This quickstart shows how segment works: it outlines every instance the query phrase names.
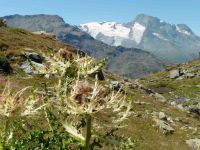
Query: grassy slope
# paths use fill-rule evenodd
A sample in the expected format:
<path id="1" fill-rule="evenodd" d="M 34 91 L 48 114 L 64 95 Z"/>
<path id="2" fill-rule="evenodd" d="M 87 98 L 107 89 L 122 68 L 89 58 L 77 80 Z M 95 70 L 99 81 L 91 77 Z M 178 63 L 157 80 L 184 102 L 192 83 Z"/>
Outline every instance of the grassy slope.
<path id="1" fill-rule="evenodd" d="M 187 150 L 188 148 L 186 144 L 185 145 L 185 140 L 195 137 L 199 137 L 200 136 L 197 131 L 197 133 L 193 133 L 193 131 L 189 129 L 185 131 L 180 129 L 182 127 L 186 125 L 193 127 L 198 127 L 198 130 L 200 133 L 200 123 L 198 119 L 194 115 L 184 112 L 173 107 L 168 104 L 161 103 L 156 100 L 144 91 L 137 89 L 128 89 L 128 97 L 134 99 L 134 101 L 140 101 L 148 103 L 146 104 L 133 104 L 134 111 L 137 115 L 132 115 L 128 121 L 127 119 L 127 127 L 119 130 L 118 133 L 122 135 L 127 135 L 131 137 L 137 141 L 138 149 L 143 150 Z M 23 49 L 23 48 L 28 47 L 33 49 L 37 52 L 43 51 L 47 51 L 50 49 L 58 50 L 60 48 L 64 47 L 71 51 L 75 50 L 69 46 L 56 41 L 49 37 L 44 36 L 34 35 L 21 29 L 7 28 L 2 27 L 0 30 L 0 43 L 8 44 L 9 48 L 5 51 L 1 51 L 0 55 L 19 55 Z M 175 130 L 174 134 L 170 135 L 165 135 L 160 132 L 157 128 L 153 127 L 154 123 L 152 119 L 151 115 L 147 115 L 146 111 L 154 111 L 158 112 L 162 111 L 174 119 L 178 117 L 180 121 L 174 121 L 174 126 Z M 28 85 L 37 83 L 36 84 L 40 85 L 45 79 L 38 76 L 35 76 L 31 79 L 21 73 L 16 73 L 12 75 L 6 76 L 0 73 L 0 89 L 2 90 L 5 84 L 7 79 L 9 78 L 13 86 L 16 90 Z M 153 80 L 156 84 L 165 80 L 167 73 L 159 73 L 140 81 L 146 83 L 146 86 L 150 85 L 149 83 Z M 120 80 L 122 79 L 112 74 L 107 73 L 106 76 L 107 79 L 116 80 Z M 106 80 L 102 82 L 108 84 Z M 47 82 L 53 82 L 52 80 Z"/>
<path id="2" fill-rule="evenodd" d="M 51 37 L 50 36 L 40 35 L 36 35 L 26 31 L 22 29 L 13 28 L 9 27 L 0 27 L 0 45 L 6 45 L 9 47 L 5 50 L 6 49 L 0 49 L 0 56 L 5 56 L 9 58 L 9 57 L 13 56 L 18 57 L 26 51 L 25 48 L 33 49 L 33 52 L 37 52 L 39 54 L 42 52 L 57 51 L 61 48 L 65 48 L 66 50 L 76 54 L 76 50 L 72 47 L 66 44 L 59 42 Z M 1 91 L 6 82 L 5 80 L 10 80 L 15 88 L 21 88 L 24 86 L 38 84 L 36 85 L 41 84 L 44 79 L 38 76 L 33 76 L 33 80 L 28 77 L 28 76 L 19 69 L 18 70 L 18 65 L 24 60 L 15 60 L 17 61 L 12 61 L 10 62 L 14 70 L 14 74 L 7 76 L 0 74 L 0 91 Z M 30 82 L 31 79 L 33 82 Z"/>
<path id="3" fill-rule="evenodd" d="M 150 88 L 159 93 L 164 95 L 169 101 L 173 100 L 176 97 L 184 97 L 190 99 L 193 101 L 198 100 L 200 97 L 200 77 L 195 77 L 191 78 L 183 77 L 183 79 L 170 79 L 169 76 L 169 71 L 164 71 L 166 72 L 162 72 L 150 75 L 146 78 L 140 80 L 144 85 Z M 199 72 L 200 70 L 200 59 L 195 59 L 197 60 L 191 61 L 189 62 L 184 64 L 172 66 L 169 70 L 173 70 L 175 68 L 179 68 L 183 70 L 188 70 L 192 69 L 192 72 Z"/>

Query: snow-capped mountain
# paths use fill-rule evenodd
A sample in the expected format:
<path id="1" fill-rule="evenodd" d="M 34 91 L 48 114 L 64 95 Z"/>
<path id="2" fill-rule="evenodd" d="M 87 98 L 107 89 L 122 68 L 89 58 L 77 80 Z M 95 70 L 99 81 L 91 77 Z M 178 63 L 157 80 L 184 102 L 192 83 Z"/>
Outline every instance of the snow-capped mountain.
<path id="1" fill-rule="evenodd" d="M 90 34 L 94 38 L 112 46 L 122 46 L 127 48 L 131 48 L 135 47 L 144 49 L 152 53 L 169 62 L 177 63 L 178 62 L 183 62 L 195 58 L 200 50 L 200 38 L 196 35 L 193 32 L 187 25 L 183 24 L 176 24 L 178 25 L 168 23 L 155 17 L 149 16 L 143 14 L 139 14 L 134 21 L 124 24 L 113 22 L 95 22 L 83 24 L 80 25 L 80 29 Z"/>
<path id="2" fill-rule="evenodd" d="M 102 41 L 110 45 L 115 46 L 120 46 L 131 47 L 133 46 L 126 45 L 127 41 L 129 41 L 133 44 L 132 45 L 138 44 L 141 42 L 143 35 L 143 34 L 146 29 L 146 27 L 137 22 L 136 22 L 130 27 L 129 27 L 125 24 L 118 23 L 114 22 L 90 22 L 92 23 L 81 24 L 80 27 L 82 30 L 88 33 L 94 38 Z"/>
<path id="3" fill-rule="evenodd" d="M 125 41 L 129 40 L 138 44 L 141 42 L 142 37 L 145 30 L 145 27 L 140 24 L 136 22 L 133 26 L 132 28 L 127 27 L 122 24 L 114 22 L 103 22 L 99 23 L 97 22 L 93 22 L 91 23 L 83 24 L 81 25 L 81 29 L 88 33 L 94 38 L 98 39 L 108 44 L 115 46 L 119 46 L 123 45 L 123 41 Z"/>

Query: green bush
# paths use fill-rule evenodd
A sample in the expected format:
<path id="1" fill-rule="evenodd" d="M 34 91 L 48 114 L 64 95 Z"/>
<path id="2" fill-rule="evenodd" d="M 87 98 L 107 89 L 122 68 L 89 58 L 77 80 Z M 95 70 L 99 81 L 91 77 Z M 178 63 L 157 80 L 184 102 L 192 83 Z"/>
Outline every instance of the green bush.
<path id="1" fill-rule="evenodd" d="M 12 71 L 12 69 L 8 60 L 5 56 L 0 56 L 0 71 L 4 72 L 2 73 L 10 74 Z"/>

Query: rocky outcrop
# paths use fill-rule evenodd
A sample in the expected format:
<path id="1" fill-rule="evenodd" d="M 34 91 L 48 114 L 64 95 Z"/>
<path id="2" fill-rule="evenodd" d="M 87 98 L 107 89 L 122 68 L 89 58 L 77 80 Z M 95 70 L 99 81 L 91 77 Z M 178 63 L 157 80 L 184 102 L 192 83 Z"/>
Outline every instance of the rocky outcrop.
<path id="1" fill-rule="evenodd" d="M 160 128 L 158 129 L 164 134 L 170 134 L 174 133 L 175 129 L 174 131 L 174 127 L 173 129 L 170 124 L 173 123 L 173 122 L 172 118 L 167 116 L 164 112 L 158 112 L 160 113 L 154 112 L 152 113 L 153 117 L 152 115 L 154 122 L 155 120 L 156 125 L 155 123 L 155 126 Z"/>
<path id="2" fill-rule="evenodd" d="M 0 18 L 0 27 L 6 27 L 7 26 L 6 21 L 5 19 Z"/>
<path id="3" fill-rule="evenodd" d="M 171 70 L 170 73 L 169 77 L 172 79 L 178 78 L 181 74 L 179 69 L 175 69 L 177 70 Z"/>
<path id="4" fill-rule="evenodd" d="M 20 56 L 24 58 L 27 60 L 23 62 L 20 66 L 21 70 L 22 68 L 26 73 L 31 74 L 39 74 L 39 71 L 36 69 L 43 69 L 46 67 L 42 64 L 44 60 L 44 58 L 37 53 L 33 52 L 26 52 L 24 53 Z"/>
<path id="5" fill-rule="evenodd" d="M 25 58 L 30 59 L 30 60 L 35 62 L 38 63 L 42 63 L 44 59 L 44 58 L 39 55 L 38 53 L 32 52 L 25 52 L 24 55 Z"/>
<path id="6" fill-rule="evenodd" d="M 154 118 L 155 123 L 156 121 L 156 126 L 158 126 L 160 130 L 163 134 L 171 134 L 175 131 L 174 128 L 171 127 L 170 124 L 165 121 L 164 121 L 160 119 Z"/>
<path id="7" fill-rule="evenodd" d="M 199 72 L 200 68 L 200 65 L 195 65 L 197 66 L 193 66 L 189 68 L 185 68 L 184 66 L 180 67 L 177 69 L 172 69 L 168 70 L 169 72 L 169 78 L 173 79 L 177 79 L 190 78 L 199 77 L 200 75 L 200 70 Z"/>
<path id="8" fill-rule="evenodd" d="M 38 31 L 34 32 L 31 33 L 38 35 L 43 35 L 48 36 L 53 38 L 57 38 L 56 37 L 53 33 L 51 33 L 44 31 Z"/>
<path id="9" fill-rule="evenodd" d="M 35 68 L 44 69 L 45 69 L 45 66 L 42 64 L 32 61 L 26 61 L 22 63 L 20 67 L 22 69 L 27 73 L 30 74 L 39 74 L 39 71 Z"/>

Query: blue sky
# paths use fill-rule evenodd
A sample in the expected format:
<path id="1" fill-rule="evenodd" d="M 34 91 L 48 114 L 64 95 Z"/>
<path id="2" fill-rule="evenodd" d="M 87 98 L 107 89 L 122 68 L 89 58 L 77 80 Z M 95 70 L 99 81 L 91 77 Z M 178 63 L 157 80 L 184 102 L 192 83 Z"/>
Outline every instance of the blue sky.
<path id="1" fill-rule="evenodd" d="M 77 25 L 83 23 L 94 21 L 115 21 L 123 23 L 128 22 L 134 19 L 138 14 L 143 13 L 154 16 L 158 17 L 170 23 L 184 23 L 191 27 L 194 32 L 200 35 L 200 0 L 0 0 L 0 16 L 15 14 L 23 14 L 21 15 L 30 14 L 56 14 L 61 16 L 68 23 Z"/>

